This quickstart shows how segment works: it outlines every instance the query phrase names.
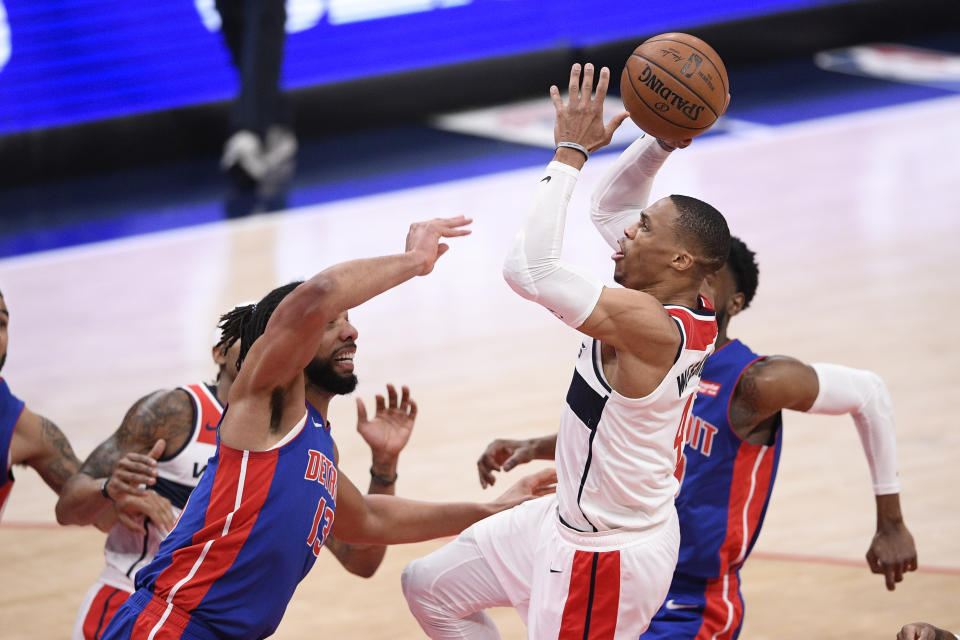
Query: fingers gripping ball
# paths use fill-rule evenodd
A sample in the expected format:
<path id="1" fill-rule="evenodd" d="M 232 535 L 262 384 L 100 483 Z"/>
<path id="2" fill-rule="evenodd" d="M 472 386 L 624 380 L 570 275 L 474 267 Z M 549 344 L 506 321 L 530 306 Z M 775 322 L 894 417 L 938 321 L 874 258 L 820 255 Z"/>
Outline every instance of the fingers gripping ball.
<path id="1" fill-rule="evenodd" d="M 634 122 L 645 132 L 663 140 L 684 140 L 701 134 L 712 126 L 725 109 L 729 87 L 727 75 L 723 62 L 715 51 L 703 41 L 689 34 L 667 33 L 650 38 L 640 45 L 627 60 L 621 76 L 621 94 L 624 105 Z"/>

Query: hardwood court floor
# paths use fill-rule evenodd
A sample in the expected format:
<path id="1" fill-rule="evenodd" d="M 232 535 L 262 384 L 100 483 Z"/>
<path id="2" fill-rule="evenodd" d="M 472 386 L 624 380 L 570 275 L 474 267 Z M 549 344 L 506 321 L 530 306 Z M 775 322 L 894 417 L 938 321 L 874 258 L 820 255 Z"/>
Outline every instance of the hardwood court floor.
<path id="1" fill-rule="evenodd" d="M 921 618 L 959 629 L 960 511 L 952 476 L 960 461 L 960 432 L 955 427 L 956 377 L 960 362 L 952 325 L 960 310 L 956 272 L 960 266 L 960 194 L 955 186 L 960 157 L 959 100 L 947 99 L 702 141 L 670 159 L 654 190 L 655 198 L 675 191 L 705 198 L 726 213 L 732 229 L 756 250 L 762 270 L 760 288 L 751 308 L 733 321 L 731 332 L 758 351 L 786 353 L 811 361 L 830 361 L 877 371 L 888 383 L 897 409 L 903 508 L 917 542 L 921 568 L 890 595 L 862 561 L 875 526 L 869 474 L 850 419 L 788 415 L 780 475 L 757 551 L 743 572 L 747 614 L 743 638 L 893 638 L 902 623 Z M 489 440 L 498 436 L 526 437 L 554 430 L 579 338 L 543 310 L 514 296 L 500 278 L 500 264 L 541 171 L 529 169 L 346 201 L 264 217 L 0 262 L 0 284 L 12 313 L 9 357 L 3 373 L 15 393 L 63 428 L 82 457 L 113 430 L 132 401 L 151 390 L 211 377 L 209 350 L 217 313 L 282 283 L 348 258 L 400 251 L 410 220 L 463 213 L 475 217 L 473 237 L 457 240 L 431 276 L 410 282 L 351 312 L 359 335 L 359 394 L 368 400 L 389 381 L 410 385 L 422 411 L 413 438 L 401 461 L 399 493 L 425 499 L 483 499 L 473 463 Z M 21 470 L 0 533 L 0 637 L 11 638 L 67 638 L 81 596 L 100 570 L 102 535 L 93 530 L 52 527 L 54 498 L 30 470 Z M 399 592 L 399 573 L 406 562 L 439 546 L 436 542 L 391 548 L 377 576 L 365 581 L 345 574 L 326 553 L 302 583 L 277 634 L 278 638 L 322 637 L 381 640 L 422 637 Z M 610 253 L 586 220 L 587 196 L 609 157 L 590 161 L 574 196 L 566 234 L 566 258 L 606 275 L 611 273 Z M 344 472 L 364 486 L 369 454 L 355 430 L 351 401 L 339 400 L 330 409 Z M 496 611 L 505 638 L 523 637 L 522 626 L 512 610 Z"/>

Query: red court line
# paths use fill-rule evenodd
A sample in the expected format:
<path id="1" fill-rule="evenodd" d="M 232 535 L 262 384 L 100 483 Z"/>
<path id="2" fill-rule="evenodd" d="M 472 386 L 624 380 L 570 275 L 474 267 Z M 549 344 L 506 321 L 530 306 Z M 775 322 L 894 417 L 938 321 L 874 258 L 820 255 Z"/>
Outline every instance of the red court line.
<path id="1" fill-rule="evenodd" d="M 784 553 L 776 552 L 754 551 L 749 557 L 769 560 L 816 564 L 824 564 L 838 566 L 847 566 L 861 568 L 866 568 L 866 561 L 815 555 Z M 916 572 L 921 573 L 932 573 L 950 575 L 960 575 L 960 567 L 948 567 L 925 565 L 920 563 Z"/>
<path id="2" fill-rule="evenodd" d="M 55 522 L 47 521 L 0 521 L 0 528 L 19 529 L 57 529 L 65 526 Z"/>

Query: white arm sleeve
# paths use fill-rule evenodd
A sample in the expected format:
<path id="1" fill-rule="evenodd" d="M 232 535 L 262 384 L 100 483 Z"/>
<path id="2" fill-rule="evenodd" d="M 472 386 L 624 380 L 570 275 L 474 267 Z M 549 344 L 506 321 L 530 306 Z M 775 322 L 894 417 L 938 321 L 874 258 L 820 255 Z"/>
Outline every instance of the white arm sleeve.
<path id="1" fill-rule="evenodd" d="M 604 175 L 591 197 L 591 216 L 593 223 L 611 248 L 619 250 L 617 242 L 624 234 L 624 229 L 638 220 L 642 209 L 647 205 L 655 175 L 670 154 L 660 146 L 654 136 L 644 135 L 627 148 Z"/>
<path id="2" fill-rule="evenodd" d="M 524 224 L 504 262 L 503 275 L 509 286 L 521 296 L 544 306 L 571 327 L 577 328 L 587 319 L 598 302 L 603 286 L 599 279 L 561 261 L 560 256 L 567 208 L 579 171 L 568 165 L 552 161 L 540 183 L 534 203 L 525 218 Z"/>
<path id="3" fill-rule="evenodd" d="M 853 417 L 870 469 L 875 495 L 899 493 L 894 413 L 891 399 L 884 381 L 875 373 L 833 364 L 817 363 L 811 365 L 816 372 L 819 383 L 819 393 L 808 413 L 837 415 L 848 413 Z"/>

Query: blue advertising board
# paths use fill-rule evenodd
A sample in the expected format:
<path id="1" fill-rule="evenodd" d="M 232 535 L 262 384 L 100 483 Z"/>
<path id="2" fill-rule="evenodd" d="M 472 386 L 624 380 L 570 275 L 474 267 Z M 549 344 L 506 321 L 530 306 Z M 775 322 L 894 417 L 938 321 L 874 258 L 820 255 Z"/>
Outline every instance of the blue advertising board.
<path id="1" fill-rule="evenodd" d="M 133 2 L 118 0 L 0 0 L 0 135 L 224 100 L 233 97 L 237 81 L 219 33 L 219 18 L 211 0 L 165 0 L 158 2 Z M 840 0 L 686 0 L 681 3 L 658 3 L 628 0 L 288 0 L 287 40 L 282 85 L 295 88 L 566 46 L 586 46 L 659 32 L 830 3 Z"/>

